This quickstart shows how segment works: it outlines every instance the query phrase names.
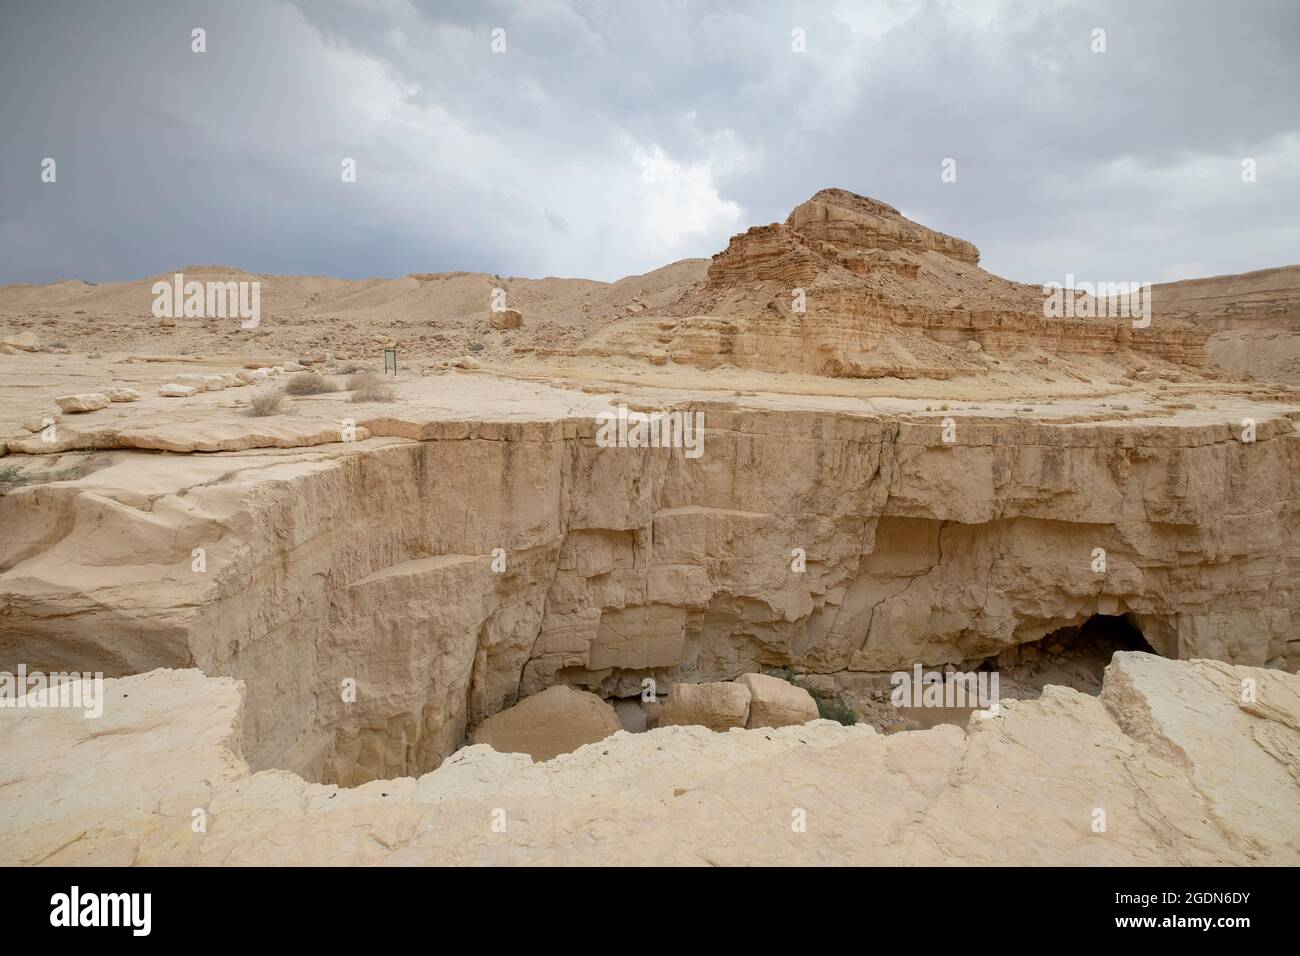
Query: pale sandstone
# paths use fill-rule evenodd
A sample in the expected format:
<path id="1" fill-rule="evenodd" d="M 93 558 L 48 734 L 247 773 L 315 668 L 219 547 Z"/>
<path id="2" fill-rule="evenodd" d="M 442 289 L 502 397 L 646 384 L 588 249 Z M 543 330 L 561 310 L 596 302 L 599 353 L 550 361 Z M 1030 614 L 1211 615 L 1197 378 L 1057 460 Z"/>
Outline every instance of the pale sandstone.
<path id="1" fill-rule="evenodd" d="M 57 397 L 54 400 L 62 412 L 69 414 L 91 412 L 107 407 L 110 403 L 109 397 L 101 393 L 82 393 Z"/>
<path id="2" fill-rule="evenodd" d="M 1300 435 L 1276 410 L 1244 404 L 1143 423 L 1029 421 L 955 410 L 958 442 L 944 445 L 936 415 L 834 411 L 805 399 L 706 405 L 706 454 L 694 461 L 670 450 L 598 448 L 593 417 L 607 397 L 477 376 L 473 391 L 454 375 L 407 388 L 426 404 L 403 402 L 358 422 L 357 441 L 343 443 L 343 420 L 357 409 L 339 397 L 318 402 L 332 422 L 300 416 L 260 420 L 200 403 L 131 409 L 130 422 L 96 430 L 61 428 L 52 447 L 35 435 L 11 443 L 11 454 L 100 449 L 101 468 L 75 481 L 12 490 L 0 499 L 0 665 L 98 662 L 109 675 L 191 663 L 249 683 L 247 752 L 255 767 L 280 766 L 332 783 L 423 772 L 453 753 L 469 726 L 513 700 L 561 681 L 613 698 L 641 694 L 643 682 L 723 681 L 774 665 L 822 674 L 871 673 L 990 657 L 1097 614 L 1128 614 L 1163 654 L 1296 667 L 1295 591 L 1277 585 L 1295 575 L 1294 535 Z M 351 675 L 386 689 L 347 708 L 338 702 L 336 675 Z M 1248 413 L 1259 418 L 1257 441 L 1243 444 L 1228 424 Z M 305 682 L 315 704 L 306 709 L 276 689 Z M 379 620 L 396 650 L 376 656 L 370 638 Z M 216 452 L 179 459 L 108 448 Z M 796 545 L 808 553 L 807 571 L 792 572 L 789 554 Z M 189 571 L 195 547 L 207 548 L 207 573 Z M 1104 574 L 1089 567 L 1096 547 L 1108 552 Z M 496 547 L 506 550 L 506 573 L 490 570 Z M 114 625 L 126 608 L 132 628 Z"/>
<path id="3" fill-rule="evenodd" d="M 52 423 L 56 423 L 62 420 L 62 411 L 49 411 L 44 413 L 34 416 L 22 422 L 22 427 L 27 431 L 33 433 L 37 433 Z"/>
<path id="4" fill-rule="evenodd" d="M 1141 654 L 1119 654 L 1111 664 L 1101 699 L 1053 687 L 1038 701 L 1004 701 L 1002 717 L 890 736 L 822 721 L 807 726 L 717 734 L 691 726 L 620 735 L 545 763 L 479 746 L 465 749 L 433 773 L 346 789 L 312 784 L 278 770 L 251 774 L 241 753 L 240 683 L 187 671 L 159 671 L 108 682 L 104 716 L 94 721 L 68 710 L 0 709 L 0 863 L 7 865 L 543 864 L 700 865 L 1297 865 L 1300 861 L 1300 789 L 1293 769 L 1300 723 L 1300 677 L 1203 661 L 1172 662 Z M 1258 681 L 1258 701 L 1241 704 L 1241 681 Z M 202 834 L 192 828 L 194 809 L 203 808 L 210 824 Z M 791 814 L 802 809 L 808 827 L 796 833 Z M 1104 833 L 1092 827 L 1098 807 L 1107 813 Z"/>
<path id="5" fill-rule="evenodd" d="M 657 726 L 697 725 L 719 732 L 746 726 L 750 707 L 750 690 L 742 683 L 704 682 L 675 684 L 666 700 L 661 702 L 657 717 Z"/>
<path id="6" fill-rule="evenodd" d="M 506 309 L 493 312 L 491 316 L 491 328 L 495 330 L 510 330 L 522 327 L 524 319 L 519 311 L 512 309 Z"/>
<path id="7" fill-rule="evenodd" d="M 31 352 L 39 351 L 40 347 L 39 340 L 35 334 L 29 331 L 25 331 L 17 333 L 6 333 L 0 334 L 0 346 L 4 346 L 14 351 Z"/>
<path id="8" fill-rule="evenodd" d="M 517 704 L 487 718 L 475 729 L 471 737 L 471 743 L 485 744 L 502 753 L 527 753 L 533 760 L 542 761 L 571 752 L 586 744 L 599 741 L 622 729 L 614 708 L 593 694 L 558 684 L 526 699 Z"/>
<path id="9" fill-rule="evenodd" d="M 106 393 L 110 401 L 114 403 L 126 403 L 138 401 L 141 397 L 140 391 L 134 388 L 121 386 L 112 388 Z"/>
<path id="10" fill-rule="evenodd" d="M 159 389 L 158 394 L 163 397 L 190 397 L 196 394 L 197 389 L 193 386 L 189 385 L 172 383 L 162 385 Z"/>
<path id="11" fill-rule="evenodd" d="M 1200 374 L 1205 329 L 1042 319 L 1040 290 L 983 273 L 974 246 L 910 223 L 886 205 L 841 191 L 824 191 L 779 224 L 740 235 L 711 263 L 693 260 L 614 284 L 517 280 L 528 324 L 506 336 L 483 336 L 490 277 L 454 274 L 362 283 L 268 277 L 267 304 L 298 318 L 258 332 L 260 378 L 318 346 L 325 315 L 335 354 L 377 363 L 381 343 L 446 359 L 487 344 L 464 363 L 478 374 L 404 379 L 401 400 L 371 416 L 339 397 L 316 396 L 291 418 L 253 419 L 232 395 L 178 403 L 155 397 L 58 428 L 58 441 L 5 437 L 10 453 L 70 457 L 49 463 L 53 480 L 6 492 L 0 505 L 0 667 L 37 660 L 122 674 L 190 664 L 247 682 L 243 748 L 253 768 L 286 768 L 318 781 L 350 783 L 425 773 L 456 752 L 469 728 L 514 700 L 562 682 L 616 698 L 693 681 L 724 681 L 773 665 L 838 679 L 871 679 L 915 663 L 956 665 L 1002 654 L 1099 614 L 1128 616 L 1161 653 L 1296 668 L 1297 466 L 1296 395 L 1278 388 L 1225 387 Z M 703 412 L 708 443 L 698 461 L 671 449 L 600 448 L 592 416 L 617 403 Z M 97 334 L 131 349 L 154 346 L 152 322 L 118 330 L 122 305 L 139 287 L 0 290 L 4 305 L 56 294 L 100 314 L 69 324 L 68 338 Z M 50 355 L 5 358 L 0 411 L 12 428 L 43 409 L 7 383 L 46 375 L 37 394 L 96 386 L 116 373 L 95 361 L 75 387 Z M 427 337 L 423 318 L 397 333 L 367 328 L 366 321 L 426 317 L 433 302 L 448 315 L 474 314 Z M 137 356 L 140 361 L 188 363 L 155 376 L 214 371 L 194 356 Z M 226 355 L 230 342 L 188 326 L 186 346 Z M 503 350 L 536 345 L 556 350 L 505 366 Z M 362 690 L 354 705 L 338 700 L 341 677 L 356 677 Z M 808 293 L 807 313 L 792 311 L 794 286 Z M 1253 443 L 1240 436 L 1243 417 L 1260 423 Z M 806 551 L 807 570 L 791 569 L 792 549 Z M 204 574 L 191 570 L 197 547 L 209 557 Z"/>
<path id="12" fill-rule="evenodd" d="M 777 727 L 802 724 L 818 719 L 819 715 L 816 703 L 809 692 L 782 679 L 762 674 L 743 674 L 735 682 L 749 688 L 751 697 L 746 728 Z"/>

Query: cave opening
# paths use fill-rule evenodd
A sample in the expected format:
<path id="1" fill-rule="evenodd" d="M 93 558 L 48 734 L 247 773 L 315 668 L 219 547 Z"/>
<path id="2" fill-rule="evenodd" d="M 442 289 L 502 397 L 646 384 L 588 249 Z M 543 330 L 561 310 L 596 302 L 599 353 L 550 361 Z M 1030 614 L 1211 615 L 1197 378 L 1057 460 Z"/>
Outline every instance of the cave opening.
<path id="1" fill-rule="evenodd" d="M 1161 653 L 1151 646 L 1130 615 L 1124 614 L 1094 614 L 1077 628 L 1063 628 L 1059 631 L 1053 631 L 1047 638 L 1055 637 L 1059 640 L 1063 637 L 1069 637 L 1071 631 L 1078 631 L 1078 641 L 1112 648 L 1112 654 L 1117 650 L 1141 650 L 1149 654 Z"/>
<path id="2" fill-rule="evenodd" d="M 1094 614 L 1080 624 L 1054 629 L 1035 642 L 1019 645 L 998 656 L 997 661 L 1004 675 L 1004 683 L 1019 691 L 1012 696 L 1036 696 L 1048 684 L 1064 685 L 1089 694 L 1099 694 L 1104 671 L 1117 651 L 1135 651 L 1158 654 L 1145 637 L 1131 615 Z"/>

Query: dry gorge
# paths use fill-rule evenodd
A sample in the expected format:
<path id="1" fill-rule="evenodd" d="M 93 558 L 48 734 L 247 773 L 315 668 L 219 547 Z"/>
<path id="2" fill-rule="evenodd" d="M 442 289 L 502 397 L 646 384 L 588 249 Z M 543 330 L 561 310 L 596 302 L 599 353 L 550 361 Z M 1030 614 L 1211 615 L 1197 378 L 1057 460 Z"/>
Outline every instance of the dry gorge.
<path id="1" fill-rule="evenodd" d="M 105 674 L 103 717 L 38 706 L 0 708 L 0 862 L 7 864 L 486 863 L 877 863 L 1298 864 L 1300 856 L 1300 267 L 1155 286 L 1145 327 L 1124 316 L 1045 318 L 1043 290 L 982 271 L 976 246 L 912 222 L 884 203 L 832 188 L 799 205 L 784 222 L 748 229 L 718 254 L 610 283 L 453 273 L 355 282 L 189 265 L 186 278 L 261 282 L 261 323 L 153 316 L 153 282 L 0 287 L 0 670 Z M 992 717 L 961 706 L 898 709 L 889 701 L 894 674 L 916 668 L 999 675 L 1003 700 Z M 608 447 L 599 417 L 619 407 L 702 416 L 702 454 L 675 447 Z M 384 348 L 395 348 L 399 370 L 376 386 Z M 491 309 L 496 289 L 506 291 L 509 315 Z"/>

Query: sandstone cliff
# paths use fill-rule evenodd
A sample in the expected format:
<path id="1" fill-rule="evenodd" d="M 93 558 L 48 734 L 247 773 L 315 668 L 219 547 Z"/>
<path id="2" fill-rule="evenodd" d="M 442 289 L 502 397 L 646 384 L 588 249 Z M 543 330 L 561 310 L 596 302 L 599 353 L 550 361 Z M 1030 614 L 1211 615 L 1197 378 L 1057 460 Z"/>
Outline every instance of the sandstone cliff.
<path id="1" fill-rule="evenodd" d="M 875 674 L 912 666 L 978 661 L 1096 615 L 1127 615 L 1161 654 L 1295 668 L 1300 662 L 1295 624 L 1300 435 L 1278 406 L 1223 400 L 1218 411 L 1132 421 L 1028 420 L 956 409 L 944 414 L 853 413 L 785 399 L 781 409 L 724 402 L 682 404 L 705 415 L 705 454 L 692 460 L 680 449 L 601 448 L 593 439 L 607 396 L 466 376 L 446 376 L 426 384 L 421 399 L 359 416 L 360 440 L 293 449 L 262 448 L 175 457 L 135 450 L 106 452 L 87 476 L 15 489 L 0 499 L 0 667 L 95 670 L 122 676 L 161 667 L 192 667 L 246 682 L 245 751 L 254 768 L 283 767 L 315 780 L 353 782 L 429 771 L 456 749 L 473 722 L 556 682 L 623 697 L 639 693 L 642 681 L 726 679 L 774 665 L 814 674 Z M 148 423 L 132 408 L 140 448 L 179 427 L 170 414 Z M 358 407 L 315 399 L 323 431 Z M 1239 420 L 1258 416 L 1255 441 L 1241 442 Z M 340 699 L 344 679 L 357 682 L 356 702 Z M 184 426 L 193 440 L 206 434 L 200 420 Z"/>

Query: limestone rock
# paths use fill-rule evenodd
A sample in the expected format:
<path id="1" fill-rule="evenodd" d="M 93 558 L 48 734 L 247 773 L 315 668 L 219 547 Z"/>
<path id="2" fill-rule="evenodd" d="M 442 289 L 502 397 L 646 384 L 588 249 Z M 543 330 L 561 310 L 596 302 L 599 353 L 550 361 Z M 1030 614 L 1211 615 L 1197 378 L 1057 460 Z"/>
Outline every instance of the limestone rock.
<path id="1" fill-rule="evenodd" d="M 190 397 L 196 394 L 197 389 L 193 386 L 173 383 L 162 385 L 158 390 L 158 394 L 163 397 Z"/>
<path id="2" fill-rule="evenodd" d="M 560 761 L 536 764 L 526 755 L 470 746 L 422 777 L 377 781 L 350 789 L 311 784 L 278 769 L 253 773 L 244 759 L 244 689 L 240 682 L 191 670 L 160 670 L 106 682 L 103 715 L 87 720 L 78 709 L 0 708 L 0 865 L 65 865 L 601 865 L 847 865 L 1294 866 L 1300 863 L 1300 811 L 1294 766 L 1300 713 L 1300 677 L 1276 671 L 1121 652 L 1109 666 L 1100 698 L 1050 686 L 1040 700 L 1006 702 L 1000 717 L 888 736 L 822 721 L 805 726 L 715 734 L 696 727 L 668 727 L 641 734 L 619 734 Z M 197 840 L 189 835 L 195 806 L 222 821 Z M 489 809 L 507 808 L 510 824 L 502 833 L 487 825 Z M 807 833 L 791 833 L 792 807 L 808 811 Z M 1097 807 L 1107 811 L 1105 834 L 1091 829 Z M 1246 679 L 1259 691 L 1253 703 L 1240 700 Z"/>
<path id="3" fill-rule="evenodd" d="M 745 684 L 724 682 L 675 683 L 658 716 L 658 726 L 697 725 L 718 732 L 724 732 L 732 728 L 744 728 L 748 721 L 751 693 Z"/>
<path id="4" fill-rule="evenodd" d="M 81 393 L 54 398 L 55 402 L 64 413 L 82 413 L 94 411 L 107 407 L 110 403 L 109 397 L 101 393 Z"/>
<path id="5" fill-rule="evenodd" d="M 0 345 L 5 346 L 13 350 L 27 352 L 35 352 L 40 350 L 39 340 L 35 334 L 29 331 L 14 333 L 0 333 Z"/>
<path id="6" fill-rule="evenodd" d="M 62 413 L 59 411 L 51 411 L 38 415 L 34 416 L 22 422 L 22 427 L 27 431 L 33 433 L 37 433 L 41 431 L 51 423 L 56 423 L 62 420 Z"/>
<path id="7" fill-rule="evenodd" d="M 596 695 L 558 684 L 484 720 L 473 732 L 472 743 L 487 744 L 500 753 L 526 753 L 537 761 L 548 760 L 558 755 L 569 753 L 586 744 L 599 741 L 620 730 L 621 725 L 613 708 Z"/>
<path id="8" fill-rule="evenodd" d="M 141 398 L 141 393 L 136 389 L 129 387 L 122 386 L 110 389 L 107 393 L 109 400 L 114 403 L 125 403 L 137 401 Z"/>
<path id="9" fill-rule="evenodd" d="M 491 327 L 495 330 L 508 330 L 520 328 L 523 324 L 523 317 L 519 311 L 512 309 L 505 309 L 500 311 L 494 311 L 491 315 Z"/>
<path id="10" fill-rule="evenodd" d="M 750 692 L 751 697 L 746 728 L 770 727 L 774 728 L 802 724 L 818 719 L 819 715 L 816 703 L 809 692 L 780 678 L 762 674 L 745 674 L 736 679 L 736 683 L 744 685 Z"/>

